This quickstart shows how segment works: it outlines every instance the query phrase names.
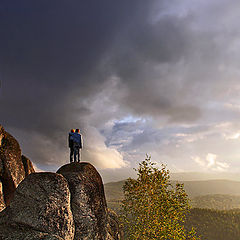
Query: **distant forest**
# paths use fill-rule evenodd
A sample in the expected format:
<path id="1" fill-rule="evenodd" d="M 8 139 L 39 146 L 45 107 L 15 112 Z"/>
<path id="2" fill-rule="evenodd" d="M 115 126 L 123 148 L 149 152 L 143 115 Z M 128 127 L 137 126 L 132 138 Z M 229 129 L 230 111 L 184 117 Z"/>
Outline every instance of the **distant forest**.
<path id="1" fill-rule="evenodd" d="M 186 219 L 185 227 L 189 230 L 193 227 L 195 228 L 197 233 L 201 236 L 201 240 L 240 240 L 240 195 L 234 195 L 234 194 L 236 190 L 233 189 L 231 193 L 233 195 L 223 194 L 212 194 L 202 195 L 196 196 L 196 193 L 192 194 L 191 192 L 188 192 L 191 200 L 190 204 L 192 208 Z M 122 191 L 122 186 L 125 181 L 118 182 L 105 184 L 105 190 L 107 199 L 108 207 L 114 210 L 119 213 L 120 208 L 121 200 L 123 196 Z M 193 189 L 197 192 L 197 189 L 191 186 L 191 182 L 188 182 L 186 188 L 189 190 Z M 224 194 L 227 190 L 226 190 L 229 186 L 230 182 L 227 180 L 225 184 L 220 184 L 227 186 L 223 190 Z M 234 182 L 237 184 L 233 187 L 237 187 L 238 182 Z M 200 195 L 204 191 L 199 191 Z M 203 187 L 199 189 L 204 189 Z M 205 182 L 202 183 L 206 184 Z"/>
<path id="2" fill-rule="evenodd" d="M 187 216 L 185 226 L 188 231 L 193 227 L 195 228 L 197 233 L 201 236 L 201 240 L 240 240 L 240 209 L 228 210 L 219 210 L 209 209 L 197 208 L 193 208 Z M 120 208 L 120 201 L 117 201 L 108 203 L 108 206 L 113 209 L 118 213 Z"/>
<path id="3" fill-rule="evenodd" d="M 218 211 L 220 210 L 205 209 L 193 208 L 190 213 L 187 217 L 187 220 L 185 225 L 186 229 L 191 229 L 191 226 L 195 228 L 197 233 L 201 236 L 201 240 L 240 240 L 240 209 L 238 210 Z"/>
<path id="4" fill-rule="evenodd" d="M 207 195 L 194 197 L 191 201 L 191 206 L 194 208 L 203 208 L 219 210 L 229 210 L 239 208 L 240 210 L 240 196 L 236 196 L 219 194 L 215 194 L 211 195 Z"/>

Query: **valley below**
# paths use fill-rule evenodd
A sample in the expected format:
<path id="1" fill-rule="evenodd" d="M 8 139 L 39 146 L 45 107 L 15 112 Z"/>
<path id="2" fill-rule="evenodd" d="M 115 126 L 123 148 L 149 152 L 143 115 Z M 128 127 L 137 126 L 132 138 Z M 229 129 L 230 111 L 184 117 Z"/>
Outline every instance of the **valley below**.
<path id="1" fill-rule="evenodd" d="M 177 182 L 184 183 L 184 188 L 189 197 L 191 208 L 190 212 L 187 216 L 185 223 L 185 227 L 190 230 L 193 226 L 195 228 L 197 233 L 200 235 L 202 240 L 240 240 L 240 181 L 224 180 L 219 179 L 215 180 L 182 181 L 172 181 L 173 185 Z M 108 207 L 119 213 L 121 208 L 121 201 L 123 198 L 123 192 L 122 188 L 125 181 L 122 181 L 106 183 L 104 186 Z"/>

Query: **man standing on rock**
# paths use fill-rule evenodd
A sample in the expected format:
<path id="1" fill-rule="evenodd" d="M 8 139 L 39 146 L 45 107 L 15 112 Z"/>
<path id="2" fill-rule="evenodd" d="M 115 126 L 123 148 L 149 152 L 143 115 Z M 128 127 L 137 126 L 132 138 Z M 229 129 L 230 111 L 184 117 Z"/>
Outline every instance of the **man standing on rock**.
<path id="1" fill-rule="evenodd" d="M 81 130 L 77 129 L 76 130 L 69 139 L 73 141 L 74 160 L 74 162 L 80 162 L 81 156 L 81 150 L 83 146 L 83 142 L 82 137 L 80 133 L 80 131 Z"/>
<path id="2" fill-rule="evenodd" d="M 75 131 L 74 129 L 71 129 L 70 133 L 69 131 L 68 143 L 70 150 L 70 162 L 73 162 L 73 153 L 74 155 L 73 141 L 71 138 Z"/>

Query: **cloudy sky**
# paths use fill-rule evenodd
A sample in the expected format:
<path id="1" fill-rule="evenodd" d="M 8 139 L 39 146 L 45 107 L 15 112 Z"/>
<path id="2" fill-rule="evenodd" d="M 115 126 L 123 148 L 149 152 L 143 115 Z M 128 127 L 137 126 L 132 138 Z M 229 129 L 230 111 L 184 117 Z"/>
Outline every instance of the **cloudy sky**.
<path id="1" fill-rule="evenodd" d="M 72 128 L 80 128 L 84 138 L 83 160 L 91 163 L 100 171 L 105 181 L 120 180 L 132 175 L 134 167 L 145 158 L 146 153 L 152 156 L 152 160 L 159 164 L 164 163 L 173 172 L 240 172 L 240 3 L 236 0 L 151 0 L 123 0 L 119 1 L 105 0 L 71 0 L 43 0 L 39 1 L 25 0 L 1 0 L 0 5 L 0 122 L 4 128 L 17 138 L 22 148 L 23 153 L 31 159 L 38 170 L 53 171 L 69 161 L 69 150 L 67 144 L 68 131 Z"/>

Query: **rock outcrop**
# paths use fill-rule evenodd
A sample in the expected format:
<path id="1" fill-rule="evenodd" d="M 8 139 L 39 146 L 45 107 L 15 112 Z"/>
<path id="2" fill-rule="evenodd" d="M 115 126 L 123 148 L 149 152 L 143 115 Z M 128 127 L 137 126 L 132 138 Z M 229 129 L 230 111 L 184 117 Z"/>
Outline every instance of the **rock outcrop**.
<path id="1" fill-rule="evenodd" d="M 24 179 L 26 175 L 28 175 L 34 171 L 32 164 L 29 159 L 21 155 L 21 150 L 18 142 L 14 137 L 4 130 L 4 129 L 0 124 L 0 183 L 1 187 L 0 198 L 0 212 L 5 206 L 9 206 L 14 193 L 19 183 Z M 26 173 L 25 170 L 24 163 L 26 166 Z"/>
<path id="2" fill-rule="evenodd" d="M 57 173 L 33 173 L 27 176 L 19 185 L 9 206 L 4 209 L 0 214 L 0 240 L 44 239 L 75 240 L 118 240 L 123 239 L 119 227 L 118 217 L 113 211 L 107 208 L 102 181 L 101 177 L 95 168 L 89 163 L 71 163 L 60 168 Z"/>
<path id="3" fill-rule="evenodd" d="M 56 172 L 63 175 L 67 179 L 72 196 L 71 203 L 75 226 L 75 238 L 80 240 L 89 239 L 93 240 L 97 239 L 102 240 L 109 239 L 113 239 L 108 232 L 108 215 L 107 206 L 105 198 L 103 185 L 101 177 L 95 168 L 91 164 L 82 162 L 84 163 L 73 163 L 65 165 Z"/>
<path id="4" fill-rule="evenodd" d="M 16 190 L 12 201 L 9 206 L 0 213 L 0 239 L 16 240 L 19 239 L 53 239 L 72 240 L 74 237 L 74 229 L 73 218 L 70 206 L 70 193 L 67 181 L 62 175 L 54 173 L 33 173 L 23 180 Z"/>
<path id="5" fill-rule="evenodd" d="M 101 177 L 95 168 L 90 164 L 85 162 L 79 163 L 71 163 L 63 166 L 55 173 L 34 173 L 34 169 L 30 160 L 21 154 L 21 150 L 19 145 L 15 138 L 5 131 L 0 124 L 0 240 L 30 240 L 37 239 L 60 240 L 123 240 L 123 234 L 119 227 L 118 216 L 111 210 L 107 208 L 103 185 Z"/>

